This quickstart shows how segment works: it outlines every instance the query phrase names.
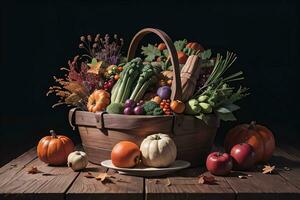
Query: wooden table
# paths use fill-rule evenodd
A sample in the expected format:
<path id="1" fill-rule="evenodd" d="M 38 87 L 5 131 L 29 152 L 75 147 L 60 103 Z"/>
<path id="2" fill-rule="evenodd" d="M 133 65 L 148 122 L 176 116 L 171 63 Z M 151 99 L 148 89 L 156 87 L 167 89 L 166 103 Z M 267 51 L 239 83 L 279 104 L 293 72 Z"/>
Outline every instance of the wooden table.
<path id="1" fill-rule="evenodd" d="M 300 150 L 289 147 L 285 147 L 276 150 L 270 164 L 275 165 L 277 170 L 275 174 L 263 174 L 259 171 L 249 172 L 233 172 L 229 177 L 216 177 L 217 182 L 213 185 L 201 184 L 198 183 L 198 175 L 203 173 L 209 175 L 204 168 L 199 168 L 187 169 L 167 177 L 157 178 L 144 178 L 121 175 L 113 171 L 108 170 L 108 173 L 114 176 L 111 181 L 104 184 L 100 181 L 92 178 L 85 178 L 86 172 L 91 172 L 96 175 L 100 172 L 106 172 L 106 169 L 97 165 L 89 164 L 86 170 L 82 172 L 73 172 L 69 167 L 54 167 L 48 166 L 42 162 L 37 158 L 35 148 L 32 149 L 0 168 L 0 199 L 96 199 L 123 200 L 121 199 L 139 200 L 148 199 L 146 200 L 159 199 L 167 200 L 196 199 L 211 199 L 215 200 L 220 199 L 285 199 L 289 200 L 296 199 L 300 200 Z M 28 174 L 28 170 L 34 165 L 42 172 L 35 174 Z M 242 174 L 251 175 L 244 179 L 237 178 Z"/>

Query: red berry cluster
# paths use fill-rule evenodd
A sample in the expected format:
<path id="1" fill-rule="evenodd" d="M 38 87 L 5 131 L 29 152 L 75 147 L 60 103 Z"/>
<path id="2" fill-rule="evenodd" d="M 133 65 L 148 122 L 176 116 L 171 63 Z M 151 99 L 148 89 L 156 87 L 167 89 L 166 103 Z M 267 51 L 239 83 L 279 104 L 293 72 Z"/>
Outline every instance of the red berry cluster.
<path id="1" fill-rule="evenodd" d="M 170 106 L 170 101 L 168 98 L 167 100 L 165 99 L 161 101 L 160 106 L 165 114 L 167 115 L 171 115 L 172 113 Z"/>

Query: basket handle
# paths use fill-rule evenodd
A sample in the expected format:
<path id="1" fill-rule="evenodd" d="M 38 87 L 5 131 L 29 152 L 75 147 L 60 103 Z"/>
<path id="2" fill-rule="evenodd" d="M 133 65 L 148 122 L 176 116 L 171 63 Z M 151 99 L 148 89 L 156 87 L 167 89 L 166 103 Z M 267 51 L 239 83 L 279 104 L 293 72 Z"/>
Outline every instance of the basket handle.
<path id="1" fill-rule="evenodd" d="M 150 28 L 145 28 L 141 30 L 133 37 L 128 50 L 127 58 L 128 60 L 129 61 L 134 58 L 135 54 L 137 48 L 139 43 L 144 36 L 150 33 L 153 33 L 160 37 L 160 38 L 166 45 L 171 58 L 171 62 L 173 66 L 173 74 L 172 89 L 171 100 L 182 100 L 182 92 L 180 74 L 180 70 L 179 63 L 177 55 L 177 52 L 173 43 L 169 36 L 164 32 L 158 29 Z"/>

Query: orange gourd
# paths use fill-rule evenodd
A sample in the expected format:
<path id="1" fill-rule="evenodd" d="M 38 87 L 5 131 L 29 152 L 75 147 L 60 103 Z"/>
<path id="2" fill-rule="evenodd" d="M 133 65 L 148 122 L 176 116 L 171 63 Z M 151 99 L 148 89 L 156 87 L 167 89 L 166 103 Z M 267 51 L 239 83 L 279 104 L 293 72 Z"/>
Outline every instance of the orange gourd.
<path id="1" fill-rule="evenodd" d="M 160 104 L 162 100 L 160 96 L 156 96 L 152 98 L 151 101 L 153 101 L 158 104 Z"/>
<path id="2" fill-rule="evenodd" d="M 183 113 L 185 109 L 185 104 L 181 101 L 177 100 L 173 100 L 170 105 L 170 107 L 172 110 L 174 112 L 180 114 L 178 113 Z"/>
<path id="3" fill-rule="evenodd" d="M 141 155 L 139 147 L 134 143 L 129 141 L 121 141 L 114 146 L 111 153 L 111 159 L 114 166 L 119 167 L 128 168 L 136 166 L 140 161 L 140 157 Z"/>
<path id="4" fill-rule="evenodd" d="M 180 64 L 185 64 L 188 58 L 188 57 L 185 53 L 181 51 L 177 51 L 177 55 L 179 63 Z"/>
<path id="5" fill-rule="evenodd" d="M 266 161 L 270 159 L 275 149 L 275 141 L 274 137 L 272 133 L 267 127 L 260 125 L 259 125 L 254 122 L 249 123 L 251 124 L 242 124 L 235 127 L 229 131 L 225 138 L 224 148 L 230 153 L 230 149 L 236 144 L 245 142 L 246 143 L 250 144 L 253 148 L 256 154 L 256 162 Z"/>
<path id="6" fill-rule="evenodd" d="M 37 149 L 37 154 L 39 158 L 39 159 L 48 164 L 53 165 L 62 165 L 67 163 L 67 158 L 70 153 L 74 151 L 74 145 L 72 141 L 72 140 L 65 136 L 61 135 L 56 135 L 56 133 L 52 130 L 50 131 L 51 135 L 52 136 L 47 136 L 41 139 L 38 144 Z"/>
<path id="7" fill-rule="evenodd" d="M 96 90 L 89 96 L 87 105 L 88 111 L 93 112 L 101 111 L 103 110 L 109 105 L 110 101 L 110 94 L 104 90 Z"/>
<path id="8" fill-rule="evenodd" d="M 162 51 L 167 48 L 165 43 L 160 43 L 157 48 L 161 51 Z"/>
<path id="9" fill-rule="evenodd" d="M 189 48 L 193 49 L 197 51 L 204 51 L 204 49 L 199 43 L 195 42 L 191 42 L 187 44 L 186 47 Z"/>

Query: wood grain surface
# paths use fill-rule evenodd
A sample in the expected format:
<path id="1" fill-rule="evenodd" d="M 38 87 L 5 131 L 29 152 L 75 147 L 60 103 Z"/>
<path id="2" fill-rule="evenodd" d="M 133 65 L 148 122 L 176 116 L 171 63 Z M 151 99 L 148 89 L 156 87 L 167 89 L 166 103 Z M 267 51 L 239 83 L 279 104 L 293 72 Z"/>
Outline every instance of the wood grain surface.
<path id="1" fill-rule="evenodd" d="M 0 199 L 90 199 L 104 199 L 115 200 L 124 199 L 145 200 L 162 199 L 166 200 L 170 199 L 174 200 L 189 199 L 230 199 L 234 200 L 245 199 L 283 199 L 293 200 L 300 199 L 300 150 L 291 147 L 277 148 L 269 164 L 277 166 L 274 174 L 261 174 L 261 166 L 249 172 L 241 172 L 235 171 L 226 177 L 216 177 L 216 183 L 211 185 L 198 183 L 198 175 L 210 175 L 205 168 L 192 168 L 174 173 L 168 176 L 149 178 L 145 178 L 122 175 L 94 164 L 89 163 L 87 168 L 80 172 L 75 172 L 65 166 L 55 167 L 46 165 L 36 158 L 36 148 L 31 149 L 19 157 L 4 166 L 0 170 Z M 86 178 L 85 175 L 89 172 L 95 175 L 106 171 L 113 176 L 108 183 L 103 183 L 99 180 Z M 40 172 L 36 174 L 27 174 L 31 166 L 36 166 Z M 239 176 L 241 176 L 248 176 L 242 180 Z"/>
<path id="2" fill-rule="evenodd" d="M 114 177 L 109 179 L 110 181 L 106 183 L 102 183 L 102 182 L 93 178 L 86 178 L 85 175 L 89 172 L 96 176 L 101 172 L 106 172 L 105 168 L 93 164 L 89 164 L 85 170 L 78 177 L 74 182 L 68 191 L 66 195 L 66 199 L 86 199 L 84 200 L 92 199 L 96 199 L 98 198 L 102 200 L 118 199 L 119 200 L 127 199 L 134 200 L 143 200 L 143 189 L 144 187 L 143 178 L 130 176 L 121 175 L 110 169 L 107 173 Z"/>
<path id="3" fill-rule="evenodd" d="M 227 199 L 234 199 L 235 195 L 234 192 L 230 186 L 226 181 L 224 177 L 216 177 L 216 183 L 212 185 L 202 184 L 198 183 L 199 178 L 197 177 L 201 174 L 206 175 L 210 175 L 209 173 L 204 171 L 204 169 L 194 168 L 195 169 L 190 169 L 179 172 L 176 174 L 168 177 L 162 178 L 151 178 L 145 180 L 145 189 L 147 200 L 152 200 L 156 199 L 165 200 L 174 200 L 205 199 L 210 200 Z M 172 184 L 167 185 L 169 181 Z"/>

